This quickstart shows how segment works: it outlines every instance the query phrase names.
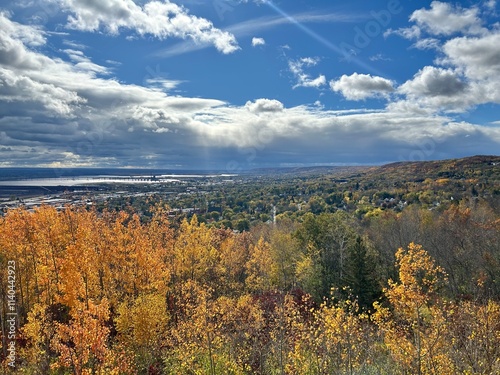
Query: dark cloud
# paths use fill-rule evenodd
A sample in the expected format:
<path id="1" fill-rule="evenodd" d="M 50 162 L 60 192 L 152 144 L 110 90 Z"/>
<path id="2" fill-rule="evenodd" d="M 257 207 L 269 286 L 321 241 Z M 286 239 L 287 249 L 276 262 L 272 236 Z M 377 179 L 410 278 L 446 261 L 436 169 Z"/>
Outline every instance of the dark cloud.
<path id="1" fill-rule="evenodd" d="M 464 92 L 466 85 L 453 71 L 435 67 L 427 66 L 417 73 L 413 79 L 400 87 L 400 91 L 411 96 L 429 96 L 433 97 L 442 96 L 451 96 L 460 95 Z"/>

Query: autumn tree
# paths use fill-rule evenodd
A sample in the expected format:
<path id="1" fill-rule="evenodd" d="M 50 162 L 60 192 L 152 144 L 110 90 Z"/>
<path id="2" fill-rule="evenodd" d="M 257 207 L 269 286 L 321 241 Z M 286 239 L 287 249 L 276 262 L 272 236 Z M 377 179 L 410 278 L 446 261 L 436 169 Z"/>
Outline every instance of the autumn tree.
<path id="1" fill-rule="evenodd" d="M 130 299 L 122 302 L 117 309 L 117 314 L 115 318 L 115 324 L 118 335 L 117 340 L 130 352 L 134 354 L 134 368 L 140 373 L 147 373 L 149 367 L 153 367 L 162 361 L 162 350 L 166 343 L 169 321 L 169 316 L 167 310 L 165 296 L 159 293 L 150 293 L 148 294 L 141 294 L 136 298 L 130 297 Z"/>
<path id="2" fill-rule="evenodd" d="M 252 246 L 249 258 L 246 264 L 246 271 L 247 275 L 246 282 L 247 288 L 252 292 L 263 292 L 271 289 L 273 286 L 271 278 L 274 266 L 271 254 L 271 247 L 262 237 L 256 245 Z"/>
<path id="3" fill-rule="evenodd" d="M 400 248 L 396 253 L 396 263 L 399 274 L 399 281 L 389 280 L 389 286 L 383 292 L 390 305 L 390 309 L 377 303 L 374 320 L 384 335 L 384 341 L 397 365 L 404 371 L 416 374 L 454 374 L 453 368 L 446 352 L 446 342 L 444 332 L 446 324 L 437 294 L 438 288 L 446 278 L 446 274 L 442 268 L 436 265 L 434 261 L 420 245 L 410 243 L 407 249 Z"/>
<path id="4" fill-rule="evenodd" d="M 75 375 L 96 374 L 115 374 L 132 373 L 127 358 L 111 349 L 108 342 L 110 330 L 107 324 L 109 317 L 109 303 L 105 299 L 98 304 L 91 301 L 76 304 L 72 312 L 72 319 L 68 324 L 56 323 L 57 331 L 52 341 L 52 349 L 59 354 L 58 361 L 52 365 L 52 369 L 67 368 Z"/>
<path id="5" fill-rule="evenodd" d="M 446 339 L 449 345 L 449 356 L 456 373 L 471 374 L 493 374 L 500 373 L 500 305 L 497 301 L 491 300 L 485 303 L 477 303 L 473 301 L 460 301 L 456 303 L 450 303 L 446 311 L 448 324 L 448 329 L 446 332 Z"/>
<path id="6" fill-rule="evenodd" d="M 192 279 L 182 284 L 182 304 L 181 308 L 183 315 L 176 323 L 170 327 L 164 360 L 165 368 L 168 373 L 185 374 L 200 373 L 213 375 L 218 374 L 243 374 L 242 364 L 234 360 L 230 342 L 225 335 L 225 324 L 224 315 L 234 308 L 233 301 L 224 297 L 214 298 L 212 290 L 201 285 Z"/>

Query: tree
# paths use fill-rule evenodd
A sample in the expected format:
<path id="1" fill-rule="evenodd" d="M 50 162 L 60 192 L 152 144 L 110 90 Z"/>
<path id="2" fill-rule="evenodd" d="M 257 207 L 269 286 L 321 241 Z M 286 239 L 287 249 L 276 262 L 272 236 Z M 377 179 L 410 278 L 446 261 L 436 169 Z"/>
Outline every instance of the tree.
<path id="1" fill-rule="evenodd" d="M 356 299 L 359 306 L 362 310 L 367 310 L 371 308 L 373 303 L 381 295 L 381 286 L 376 274 L 376 270 L 377 260 L 375 255 L 367 247 L 363 239 L 358 235 L 355 242 L 348 250 L 346 272 L 345 271 L 344 281 L 349 291 Z"/>
<path id="2" fill-rule="evenodd" d="M 100 304 L 96 304 L 92 301 L 85 303 L 78 303 L 72 311 L 72 318 L 69 324 L 58 323 L 56 334 L 52 341 L 52 349 L 59 354 L 58 361 L 51 367 L 56 368 L 67 368 L 75 375 L 81 375 L 101 373 L 115 374 L 132 373 L 128 359 L 119 353 L 113 351 L 109 346 L 108 341 L 110 330 L 107 324 L 109 317 L 109 303 L 104 299 Z"/>
<path id="3" fill-rule="evenodd" d="M 470 374 L 500 374 L 500 305 L 497 301 L 491 300 L 484 304 L 479 304 L 472 301 L 460 301 L 457 303 L 450 303 L 446 310 L 448 323 L 448 328 L 446 332 L 446 339 L 449 344 L 449 352 L 450 358 L 457 373 Z"/>
<path id="4" fill-rule="evenodd" d="M 246 270 L 247 276 L 246 281 L 246 285 L 249 291 L 262 293 L 271 289 L 273 285 L 272 286 L 271 276 L 273 268 L 273 262 L 270 245 L 261 237 L 255 246 L 252 246 L 249 259 L 246 264 Z"/>
<path id="5" fill-rule="evenodd" d="M 309 208 L 312 213 L 317 215 L 325 211 L 326 205 L 325 200 L 321 197 L 317 196 L 313 196 L 309 201 Z"/>
<path id="6" fill-rule="evenodd" d="M 118 340 L 135 355 L 135 364 L 134 368 L 141 372 L 146 372 L 149 367 L 161 362 L 162 349 L 165 345 L 168 326 L 169 318 L 166 308 L 165 296 L 158 293 L 152 293 L 150 294 L 141 294 L 134 300 L 122 302 L 118 307 L 115 321 L 116 329 L 118 333 Z"/>
<path id="7" fill-rule="evenodd" d="M 446 280 L 446 275 L 443 269 L 436 265 L 434 261 L 420 245 L 410 243 L 407 249 L 400 248 L 396 253 L 396 263 L 399 273 L 399 281 L 389 280 L 389 286 L 384 291 L 385 296 L 390 304 L 391 309 L 375 304 L 376 311 L 373 317 L 384 335 L 384 341 L 395 361 L 403 370 L 415 374 L 454 374 L 451 362 L 446 354 L 446 342 L 444 334 L 446 320 L 443 315 L 443 309 L 436 294 L 441 283 Z"/>
<path id="8" fill-rule="evenodd" d="M 302 225 L 297 231 L 295 235 L 299 242 L 301 247 L 307 251 L 317 252 L 317 257 L 311 256 L 311 259 L 319 262 L 319 268 L 322 272 L 321 279 L 322 284 L 320 297 L 328 296 L 332 287 L 338 288 L 342 287 L 346 265 L 347 255 L 349 247 L 355 242 L 356 236 L 354 230 L 354 223 L 351 217 L 345 212 L 339 211 L 333 214 L 324 213 L 316 216 L 309 213 L 305 215 Z"/>
<path id="9" fill-rule="evenodd" d="M 236 225 L 236 229 L 240 232 L 248 231 L 250 228 L 250 222 L 246 219 L 241 219 L 237 221 Z"/>
<path id="10" fill-rule="evenodd" d="M 312 320 L 306 320 L 298 313 L 292 314 L 294 341 L 289 354 L 290 362 L 289 368 L 293 374 L 354 374 L 371 373 L 372 367 L 370 363 L 371 350 L 375 337 L 374 332 L 368 321 L 368 316 L 360 311 L 356 301 L 347 299 L 336 303 L 331 300 L 326 300 L 319 308 L 314 310 Z"/>

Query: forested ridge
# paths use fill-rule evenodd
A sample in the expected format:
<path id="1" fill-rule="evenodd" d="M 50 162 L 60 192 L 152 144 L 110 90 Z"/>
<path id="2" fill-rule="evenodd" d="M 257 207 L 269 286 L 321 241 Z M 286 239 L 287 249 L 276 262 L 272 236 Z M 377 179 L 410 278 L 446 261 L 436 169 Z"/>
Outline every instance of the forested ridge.
<path id="1" fill-rule="evenodd" d="M 500 156 L 474 156 L 469 158 L 419 162 L 401 162 L 371 167 L 321 167 L 262 169 L 230 178 L 222 183 L 204 183 L 188 182 L 184 184 L 157 184 L 152 193 L 149 187 L 129 187 L 134 190 L 141 189 L 145 196 L 112 198 L 103 204 L 98 204 L 101 209 L 122 209 L 128 204 L 144 217 L 151 217 L 150 207 L 152 202 L 165 201 L 175 214 L 174 222 L 178 223 L 195 212 L 199 221 L 220 228 L 228 228 L 243 231 L 261 223 L 271 221 L 275 212 L 278 217 L 285 217 L 295 221 L 303 220 L 302 216 L 309 212 L 316 214 L 331 213 L 341 210 L 354 215 L 357 219 L 364 220 L 387 211 L 399 212 L 412 205 L 433 210 L 443 211 L 465 199 L 485 199 L 494 210 L 500 210 Z M 124 188 L 118 185 L 117 191 Z"/>
<path id="2" fill-rule="evenodd" d="M 149 208 L 151 216 L 142 216 L 131 207 L 115 210 L 67 206 L 62 212 L 45 205 L 32 211 L 22 208 L 10 210 L 0 219 L 0 244 L 2 316 L 2 368 L 4 373 L 53 374 L 500 374 L 500 219 L 493 200 L 471 195 L 438 210 L 412 203 L 400 211 L 385 208 L 374 215 L 361 216 L 344 210 L 308 212 L 296 217 L 278 216 L 275 223 L 256 223 L 242 233 L 199 221 L 196 215 L 178 222 L 169 216 L 170 208 L 158 202 Z M 12 356 L 10 334 L 15 333 L 15 361 Z M 16 314 L 15 328 L 10 327 L 11 312 Z"/>

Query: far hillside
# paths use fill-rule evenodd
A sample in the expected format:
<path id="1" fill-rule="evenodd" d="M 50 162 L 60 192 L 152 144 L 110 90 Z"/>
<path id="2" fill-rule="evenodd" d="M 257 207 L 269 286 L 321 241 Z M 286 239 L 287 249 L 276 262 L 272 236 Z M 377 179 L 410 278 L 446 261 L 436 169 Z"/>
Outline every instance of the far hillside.
<path id="1" fill-rule="evenodd" d="M 428 178 L 435 179 L 449 178 L 450 179 L 483 179 L 500 180 L 500 156 L 484 156 L 475 156 L 459 159 L 454 159 L 435 161 L 405 162 L 398 162 L 385 165 L 371 169 L 367 174 L 369 176 L 383 175 L 385 177 L 389 177 L 395 180 L 416 181 L 416 182 L 423 181 Z"/>

